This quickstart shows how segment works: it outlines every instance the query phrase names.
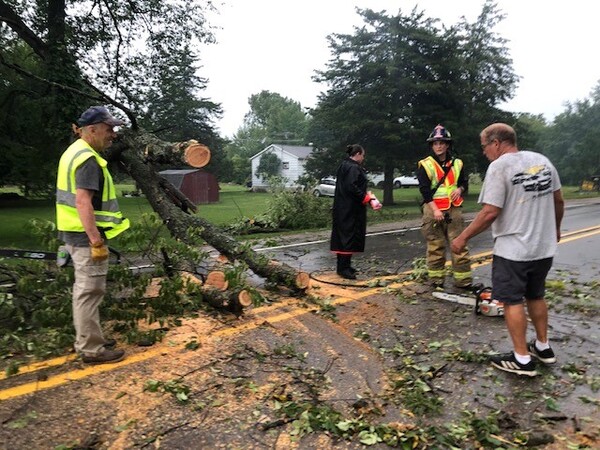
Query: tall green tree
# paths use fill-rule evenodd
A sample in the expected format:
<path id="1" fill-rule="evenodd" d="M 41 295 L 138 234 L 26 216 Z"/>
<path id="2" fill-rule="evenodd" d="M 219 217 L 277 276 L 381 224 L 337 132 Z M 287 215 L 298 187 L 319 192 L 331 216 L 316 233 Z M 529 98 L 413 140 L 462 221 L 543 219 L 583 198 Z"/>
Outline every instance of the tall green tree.
<path id="1" fill-rule="evenodd" d="M 358 10 L 365 23 L 351 35 L 334 34 L 328 38 L 332 56 L 325 70 L 317 72 L 315 80 L 326 84 L 329 88 L 320 96 L 318 106 L 312 112 L 310 138 L 317 146 L 337 154 L 341 160 L 345 144 L 360 142 L 367 150 L 367 167 L 372 171 L 384 171 L 384 204 L 393 203 L 392 184 L 394 169 L 411 172 L 416 166 L 416 162 L 427 153 L 426 137 L 436 124 L 443 123 L 456 136 L 474 144 L 465 146 L 462 157 L 475 160 L 481 152 L 475 153 L 478 131 L 490 122 L 511 115 L 498 110 L 495 106 L 511 97 L 516 81 L 504 41 L 493 33 L 493 27 L 503 18 L 492 1 L 487 1 L 474 25 L 464 21 L 448 29 L 439 26 L 438 21 L 427 17 L 415 8 L 407 16 L 400 11 L 394 16 L 370 10 Z M 496 87 L 487 87 L 488 83 L 498 83 Z M 311 167 L 318 167 L 319 163 L 311 162 Z"/>
<path id="2" fill-rule="evenodd" d="M 11 73 L 10 82 L 0 88 L 0 115 L 14 118 L 0 134 L 0 146 L 13 148 L 16 158 L 23 162 L 31 156 L 38 162 L 40 154 L 46 156 L 42 161 L 48 165 L 44 172 L 48 178 L 53 176 L 57 158 L 68 142 L 70 125 L 84 109 L 92 104 L 112 104 L 120 108 L 129 118 L 134 128 L 140 127 L 139 118 L 146 124 L 154 118 L 148 112 L 148 105 L 155 104 L 156 118 L 166 117 L 176 109 L 160 104 L 159 99 L 168 97 L 169 89 L 178 79 L 191 82 L 186 91 L 198 100 L 198 92 L 205 87 L 192 77 L 185 76 L 184 66 L 193 67 L 197 57 L 185 52 L 199 44 L 213 41 L 205 19 L 205 11 L 211 4 L 200 4 L 192 0 L 175 1 L 137 0 L 122 2 L 111 0 L 96 2 L 84 0 L 49 0 L 42 2 L 35 0 L 0 0 L 0 36 L 4 44 L 0 48 L 0 65 L 4 73 Z M 194 111 L 206 113 L 197 139 L 203 140 L 202 132 L 211 127 L 211 115 L 219 111 L 206 102 Z M 29 164 L 29 168 L 17 179 L 3 180 L 27 184 L 39 179 L 33 172 L 36 164 Z M 15 112 L 24 107 L 31 113 L 26 126 Z M 166 83 L 167 77 L 182 74 Z M 157 113 L 156 108 L 162 106 L 164 114 Z M 23 133 L 22 128 L 36 131 Z M 22 89 L 21 85 L 28 85 L 30 89 Z M 152 124 L 155 130 L 161 124 Z"/>
<path id="3" fill-rule="evenodd" d="M 566 110 L 554 118 L 553 122 L 543 134 L 539 141 L 539 150 L 548 156 L 556 167 L 561 177 L 561 181 L 566 184 L 579 185 L 582 181 L 600 173 L 600 154 L 597 150 L 597 144 L 600 140 L 600 130 L 598 126 L 600 122 L 600 81 L 588 98 L 567 104 Z"/>
<path id="4" fill-rule="evenodd" d="M 437 121 L 445 121 L 457 139 L 457 148 L 461 151 L 460 155 L 469 171 L 483 172 L 487 166 L 488 162 L 481 153 L 479 146 L 479 133 L 481 129 L 494 122 L 504 122 L 515 125 L 518 115 L 498 109 L 498 105 L 505 102 L 513 97 L 519 78 L 514 71 L 513 64 L 507 45 L 507 40 L 493 30 L 507 17 L 500 10 L 494 0 L 486 0 L 477 19 L 472 24 L 463 17 L 456 25 L 449 28 L 445 34 L 459 40 L 456 54 L 455 67 L 459 75 L 447 88 L 455 91 L 452 97 L 459 100 L 453 116 L 445 117 L 438 114 L 433 117 Z"/>
<path id="5" fill-rule="evenodd" d="M 210 171 L 219 178 L 228 173 L 228 166 L 223 149 L 226 141 L 218 135 L 213 126 L 212 121 L 221 116 L 222 112 L 221 106 L 202 96 L 202 91 L 206 89 L 208 80 L 198 75 L 199 71 L 197 64 L 199 58 L 189 44 L 173 50 L 179 52 L 177 66 L 169 63 L 163 67 L 155 66 L 151 68 L 155 73 L 156 81 L 152 89 L 148 90 L 146 103 L 140 106 L 139 118 L 141 126 L 165 140 L 173 142 L 184 141 L 201 137 L 202 143 L 208 146 L 212 151 Z"/>
<path id="6" fill-rule="evenodd" d="M 273 143 L 292 145 L 307 145 L 306 136 L 310 118 L 303 109 L 300 103 L 294 100 L 269 91 L 261 91 L 260 93 L 252 95 L 248 101 L 250 109 L 244 118 L 244 122 L 235 134 L 230 142 L 226 147 L 227 156 L 231 163 L 231 180 L 240 183 L 247 181 L 251 173 L 251 167 L 249 159 L 269 145 Z"/>
<path id="7" fill-rule="evenodd" d="M 333 140 L 329 142 L 317 142 L 318 146 L 328 148 L 342 156 L 345 145 L 357 142 L 365 147 L 367 154 L 367 167 L 373 171 L 383 171 L 385 175 L 384 204 L 393 203 L 392 188 L 393 170 L 399 166 L 406 165 L 415 160 L 419 137 L 415 131 L 421 127 L 423 119 L 427 116 L 426 105 L 431 105 L 443 87 L 436 82 L 445 83 L 440 75 L 441 63 L 452 43 L 442 40 L 435 22 L 414 9 L 410 15 L 387 16 L 384 11 L 358 10 L 364 21 L 364 26 L 355 29 L 354 35 L 334 34 L 329 37 L 329 46 L 333 55 L 325 70 L 317 72 L 315 80 L 328 85 L 329 89 L 319 97 L 317 108 L 312 112 L 315 128 L 331 129 Z"/>

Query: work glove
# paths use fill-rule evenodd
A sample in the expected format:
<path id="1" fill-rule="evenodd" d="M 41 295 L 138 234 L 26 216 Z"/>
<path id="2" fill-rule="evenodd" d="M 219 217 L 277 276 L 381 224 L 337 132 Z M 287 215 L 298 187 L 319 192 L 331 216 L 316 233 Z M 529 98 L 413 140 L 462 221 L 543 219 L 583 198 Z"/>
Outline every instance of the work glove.
<path id="1" fill-rule="evenodd" d="M 107 246 L 105 245 L 103 240 L 96 243 L 90 243 L 91 257 L 93 261 L 102 261 L 106 260 L 109 256 L 109 251 Z"/>

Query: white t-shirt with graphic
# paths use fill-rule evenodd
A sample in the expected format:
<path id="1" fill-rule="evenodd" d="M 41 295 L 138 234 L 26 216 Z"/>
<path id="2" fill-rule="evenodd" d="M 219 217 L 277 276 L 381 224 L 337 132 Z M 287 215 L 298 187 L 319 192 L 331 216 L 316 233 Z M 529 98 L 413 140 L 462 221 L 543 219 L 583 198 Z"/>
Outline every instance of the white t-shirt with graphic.
<path id="1" fill-rule="evenodd" d="M 503 209 L 491 226 L 494 243 L 494 254 L 513 261 L 530 261 L 553 257 L 557 248 L 555 211 L 553 193 L 561 188 L 559 176 L 554 166 L 545 155 L 530 151 L 519 151 L 515 153 L 507 153 L 491 163 L 487 171 L 478 202 L 492 205 Z"/>

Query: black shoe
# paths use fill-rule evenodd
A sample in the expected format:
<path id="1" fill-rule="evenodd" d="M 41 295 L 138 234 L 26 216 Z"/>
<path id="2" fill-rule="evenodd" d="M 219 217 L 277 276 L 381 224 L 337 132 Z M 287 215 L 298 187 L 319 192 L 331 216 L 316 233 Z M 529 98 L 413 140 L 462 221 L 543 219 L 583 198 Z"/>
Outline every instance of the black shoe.
<path id="1" fill-rule="evenodd" d="M 105 339 L 105 343 L 103 345 L 104 348 L 113 348 L 116 346 L 117 342 L 115 339 L 109 338 L 107 339 Z"/>
<path id="2" fill-rule="evenodd" d="M 534 340 L 528 344 L 528 350 L 529 354 L 533 356 L 542 362 L 546 364 L 553 364 L 557 361 L 554 353 L 551 347 L 544 350 L 538 350 L 535 344 L 535 340 Z"/>
<path id="3" fill-rule="evenodd" d="M 349 270 L 354 274 L 355 274 L 359 271 L 353 267 L 349 267 Z"/>
<path id="4" fill-rule="evenodd" d="M 444 280 L 442 279 L 430 278 L 429 281 L 430 286 L 434 288 L 442 288 L 444 284 Z"/>
<path id="5" fill-rule="evenodd" d="M 346 268 L 339 272 L 338 271 L 338 275 L 342 277 L 342 278 L 355 280 L 356 279 L 356 275 L 348 268 Z"/>
<path id="6" fill-rule="evenodd" d="M 111 350 L 107 349 L 95 356 L 82 356 L 82 361 L 87 364 L 93 365 L 111 363 L 115 363 L 120 361 L 124 359 L 125 352 L 122 350 Z"/>
<path id="7" fill-rule="evenodd" d="M 501 370 L 514 373 L 521 375 L 534 376 L 538 375 L 536 368 L 536 362 L 532 359 L 528 364 L 522 364 L 517 361 L 513 352 L 497 355 L 490 357 L 491 364 L 495 367 Z"/>

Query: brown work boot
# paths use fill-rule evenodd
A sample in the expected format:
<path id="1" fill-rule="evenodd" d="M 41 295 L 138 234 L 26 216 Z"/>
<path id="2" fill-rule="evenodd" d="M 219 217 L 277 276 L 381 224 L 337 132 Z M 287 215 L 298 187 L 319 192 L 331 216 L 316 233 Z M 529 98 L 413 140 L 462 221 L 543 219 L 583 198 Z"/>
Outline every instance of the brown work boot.
<path id="1" fill-rule="evenodd" d="M 125 353 L 123 350 L 119 350 L 103 349 L 105 350 L 95 356 L 82 356 L 82 361 L 87 364 L 93 365 L 111 363 L 115 363 L 124 359 Z"/>

